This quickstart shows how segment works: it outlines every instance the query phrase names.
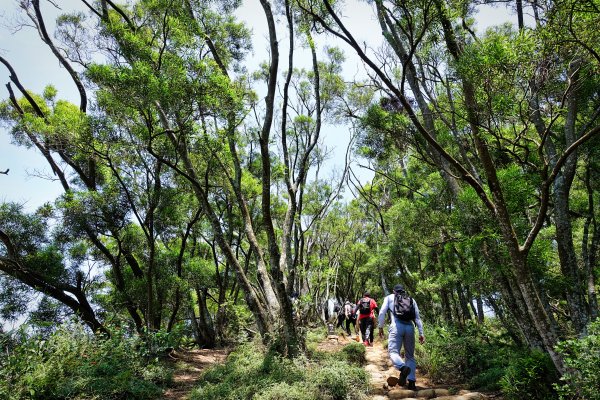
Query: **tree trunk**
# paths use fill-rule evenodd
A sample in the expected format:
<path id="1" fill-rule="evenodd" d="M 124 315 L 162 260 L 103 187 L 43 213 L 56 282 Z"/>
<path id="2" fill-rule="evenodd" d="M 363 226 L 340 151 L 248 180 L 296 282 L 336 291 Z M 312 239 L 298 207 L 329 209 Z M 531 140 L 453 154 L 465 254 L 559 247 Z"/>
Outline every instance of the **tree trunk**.
<path id="1" fill-rule="evenodd" d="M 198 330 L 201 334 L 202 344 L 204 348 L 214 348 L 216 343 L 216 336 L 213 321 L 207 307 L 207 301 L 206 303 L 208 289 L 197 286 L 195 289 L 197 297 L 199 312 Z"/>
<path id="2" fill-rule="evenodd" d="M 595 280 L 595 270 L 597 257 L 600 246 L 600 230 L 595 219 L 594 192 L 591 183 L 591 167 L 588 162 L 584 181 L 588 194 L 588 214 L 584 226 L 584 232 L 582 242 L 582 257 L 584 264 L 585 271 L 584 272 L 587 283 L 588 307 L 588 313 L 590 320 L 594 321 L 598 316 L 598 304 Z M 592 238 L 590 244 L 589 237 L 590 227 L 593 231 Z"/>
<path id="3" fill-rule="evenodd" d="M 558 372 L 563 376 L 565 369 L 562 358 L 555 348 L 559 340 L 558 330 L 555 324 L 546 312 L 541 300 L 536 286 L 533 281 L 529 271 L 526 265 L 526 260 L 522 257 L 513 259 L 513 265 L 516 267 L 514 272 L 516 280 L 529 314 L 539 335 L 541 336 L 545 351 L 549 354 Z"/>
<path id="4" fill-rule="evenodd" d="M 516 8 L 518 20 L 518 27 L 521 31 L 522 30 L 524 29 L 524 25 L 523 8 L 522 0 L 516 0 Z"/>
<path id="5" fill-rule="evenodd" d="M 481 295 L 482 294 L 477 294 L 476 298 L 477 310 L 477 320 L 480 325 L 484 323 L 485 316 L 484 315 L 484 308 L 483 299 Z"/>
<path id="6" fill-rule="evenodd" d="M 567 278 L 565 294 L 573 327 L 578 334 L 584 331 L 587 321 L 587 305 L 585 299 L 585 284 L 580 273 L 573 238 L 573 231 L 570 216 L 569 196 L 577 166 L 577 152 L 573 152 L 567 159 L 561 172 L 554 181 L 554 220 L 556 227 L 556 237 L 562 274 Z M 564 140 L 567 147 L 577 140 L 575 130 L 577 111 L 578 92 L 577 88 L 578 68 L 579 63 L 573 62 L 569 69 L 570 76 L 569 80 L 571 85 L 567 99 L 567 112 L 564 131 Z M 556 152 L 549 138 L 547 147 L 553 156 Z M 550 158 L 550 165 L 554 167 L 556 160 L 555 156 Z"/>

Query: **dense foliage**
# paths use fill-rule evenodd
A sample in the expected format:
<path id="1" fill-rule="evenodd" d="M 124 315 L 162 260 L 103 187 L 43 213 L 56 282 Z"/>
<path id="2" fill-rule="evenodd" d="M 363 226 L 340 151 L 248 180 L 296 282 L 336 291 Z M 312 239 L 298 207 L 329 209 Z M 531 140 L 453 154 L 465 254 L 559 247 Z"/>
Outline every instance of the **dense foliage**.
<path id="1" fill-rule="evenodd" d="M 172 371 L 153 354 L 144 350 L 146 344 L 137 337 L 128 337 L 116 329 L 110 338 L 96 338 L 88 332 L 78 323 L 66 323 L 46 338 L 36 336 L 32 337 L 23 332 L 20 336 L 2 337 L 2 347 L 4 355 L 0 361 L 0 397 L 8 399 L 156 399 L 162 394 L 164 385 L 170 381 Z"/>
<path id="2" fill-rule="evenodd" d="M 559 349 L 564 355 L 566 364 L 569 368 L 568 373 L 562 377 L 562 382 L 557 388 L 560 395 L 561 399 L 584 399 L 597 400 L 600 396 L 596 389 L 600 384 L 599 378 L 600 358 L 600 323 L 597 321 L 590 325 L 588 335 L 580 340 L 574 339 L 566 341 L 560 344 Z"/>
<path id="3" fill-rule="evenodd" d="M 224 365 L 212 368 L 204 373 L 199 388 L 194 391 L 191 398 L 212 400 L 223 399 L 281 400 L 285 399 L 302 400 L 358 400 L 366 398 L 367 374 L 358 364 L 345 360 L 345 355 L 362 351 L 364 359 L 364 346 L 357 344 L 351 344 L 338 353 L 316 355 L 315 359 L 299 358 L 289 361 L 271 352 L 264 353 L 257 350 L 256 345 L 248 345 L 240 347 L 230 355 Z"/>

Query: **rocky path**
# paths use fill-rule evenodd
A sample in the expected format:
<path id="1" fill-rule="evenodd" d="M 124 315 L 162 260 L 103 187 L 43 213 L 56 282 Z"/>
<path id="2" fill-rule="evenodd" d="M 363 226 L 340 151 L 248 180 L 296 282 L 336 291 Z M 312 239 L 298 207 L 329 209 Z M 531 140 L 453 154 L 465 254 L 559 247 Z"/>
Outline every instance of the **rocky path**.
<path id="1" fill-rule="evenodd" d="M 398 376 L 398 372 L 391 364 L 388 357 L 387 350 L 382 347 L 381 343 L 376 342 L 373 347 L 366 347 L 366 354 L 367 364 L 364 369 L 371 375 L 371 400 L 405 399 L 408 400 L 436 399 L 441 400 L 482 400 L 490 398 L 481 393 L 461 390 L 457 393 L 451 394 L 447 387 L 439 387 L 431 384 L 426 377 L 421 376 L 417 373 L 417 391 L 409 390 L 404 387 L 397 386 L 390 388 L 387 384 L 386 379 L 390 376 Z"/>

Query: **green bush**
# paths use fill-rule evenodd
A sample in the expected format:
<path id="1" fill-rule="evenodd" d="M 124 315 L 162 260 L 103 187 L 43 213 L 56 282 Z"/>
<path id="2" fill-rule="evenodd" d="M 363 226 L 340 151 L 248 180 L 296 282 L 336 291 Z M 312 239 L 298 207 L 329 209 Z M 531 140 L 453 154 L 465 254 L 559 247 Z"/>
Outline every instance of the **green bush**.
<path id="1" fill-rule="evenodd" d="M 324 339 L 327 337 L 327 331 L 326 327 L 320 326 L 320 327 L 313 329 L 307 331 L 306 336 L 306 343 L 307 347 L 312 346 L 310 345 L 316 346 Z"/>
<path id="2" fill-rule="evenodd" d="M 0 398 L 13 399 L 62 399 L 66 398 L 109 399 L 153 399 L 163 392 L 159 385 L 170 380 L 171 374 L 155 360 L 148 362 L 146 358 L 141 356 L 140 351 L 143 347 L 139 339 L 116 332 L 108 339 L 96 337 L 79 324 L 67 324 L 62 326 L 45 340 L 34 337 L 30 338 L 23 336 L 20 341 L 0 363 Z"/>
<path id="3" fill-rule="evenodd" d="M 364 345 L 356 342 L 352 342 L 342 348 L 341 353 L 347 362 L 360 366 L 366 363 L 366 349 Z"/>
<path id="4" fill-rule="evenodd" d="M 429 374 L 432 380 L 437 383 L 455 384 L 456 383 L 485 381 L 485 377 L 477 377 L 492 368 L 496 368 L 504 364 L 508 356 L 509 348 L 490 333 L 491 329 L 473 324 L 461 328 L 449 327 L 437 327 L 428 331 L 427 346 L 416 345 L 416 360 L 423 371 Z"/>
<path id="5" fill-rule="evenodd" d="M 502 388 L 500 383 L 505 373 L 505 367 L 495 366 L 479 373 L 472 378 L 469 383 L 470 387 L 485 391 L 498 391 Z"/>
<path id="6" fill-rule="evenodd" d="M 553 364 L 551 360 L 547 354 L 537 350 L 532 351 L 516 355 L 509 360 L 509 363 L 500 382 L 502 392 L 507 400 L 515 400 L 530 399 L 549 400 L 557 397 L 552 387 L 557 378 Z"/>
<path id="7" fill-rule="evenodd" d="M 449 327 L 437 327 L 429 330 L 427 346 L 416 346 L 416 358 L 422 370 L 436 383 L 455 384 L 467 382 L 471 388 L 488 391 L 502 391 L 507 400 L 514 399 L 551 399 L 556 397 L 551 385 L 556 381 L 553 364 L 546 354 L 541 352 L 532 352 L 528 349 L 519 348 L 506 341 L 504 331 L 494 323 L 493 319 L 483 325 L 471 324 L 459 328 Z"/>
<path id="8" fill-rule="evenodd" d="M 590 324 L 588 328 L 588 334 L 584 338 L 575 340 L 570 340 L 560 343 L 557 350 L 563 355 L 567 369 L 567 373 L 561 378 L 562 383 L 556 385 L 559 394 L 561 399 L 584 400 L 600 400 L 600 371 L 600 320 Z"/>
<path id="9" fill-rule="evenodd" d="M 305 384 L 297 382 L 291 385 L 283 382 L 272 385 L 265 390 L 253 397 L 253 400 L 305 400 L 316 399 L 319 395 L 315 392 L 313 387 L 304 385 Z"/>
<path id="10" fill-rule="evenodd" d="M 305 374 L 300 360 L 295 362 L 275 356 L 272 352 L 265 355 L 263 351 L 259 351 L 259 345 L 255 343 L 242 345 L 228 356 L 226 363 L 209 369 L 204 373 L 200 387 L 192 393 L 192 399 L 250 399 L 256 394 L 277 383 L 284 383 L 291 384 L 304 380 Z"/>
<path id="11" fill-rule="evenodd" d="M 366 373 L 363 368 L 351 366 L 344 362 L 338 361 L 334 361 L 322 366 L 314 371 L 311 375 L 309 382 L 314 384 L 323 398 L 337 400 L 342 400 L 360 398 L 360 382 L 369 382 Z"/>
<path id="12" fill-rule="evenodd" d="M 367 387 L 367 375 L 361 367 L 351 365 L 346 361 L 336 359 L 335 353 L 319 360 L 311 360 L 301 357 L 294 360 L 285 359 L 277 356 L 272 352 L 258 351 L 263 348 L 257 344 L 247 344 L 240 347 L 229 355 L 225 364 L 212 367 L 204 373 L 199 387 L 192 392 L 191 400 L 245 400 L 276 400 L 280 399 L 293 400 L 357 400 L 362 398 Z M 338 352 L 337 358 L 348 358 L 347 352 Z"/>

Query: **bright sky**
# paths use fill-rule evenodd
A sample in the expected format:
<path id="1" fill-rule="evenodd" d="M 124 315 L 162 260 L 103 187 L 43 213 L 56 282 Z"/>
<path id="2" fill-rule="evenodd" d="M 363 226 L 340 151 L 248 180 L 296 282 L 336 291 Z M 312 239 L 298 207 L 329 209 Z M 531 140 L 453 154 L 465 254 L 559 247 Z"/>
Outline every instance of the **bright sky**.
<path id="1" fill-rule="evenodd" d="M 51 83 L 59 90 L 59 97 L 78 103 L 78 96 L 74 85 L 64 68 L 60 67 L 48 48 L 41 43 L 37 34 L 30 26 L 15 31 L 18 0 L 0 0 L 0 54 L 12 64 L 24 86 L 33 92 L 41 93 L 46 85 Z M 63 192 L 57 182 L 49 179 L 50 171 L 43 157 L 33 149 L 27 149 L 11 144 L 6 127 L 2 126 L 0 130 L 0 172 L 10 168 L 8 175 L 0 174 L 0 201 L 14 201 L 25 204 L 26 209 L 32 211 L 47 201 L 51 201 Z M 381 38 L 380 30 L 370 6 L 363 1 L 347 0 L 344 18 L 350 30 L 360 42 L 364 41 L 375 47 Z M 249 60 L 257 64 L 268 57 L 265 20 L 259 0 L 246 0 L 236 15 L 251 26 L 255 35 L 254 54 Z M 327 125 L 324 132 L 326 146 L 333 149 L 332 158 L 323 169 L 330 171 L 343 168 L 345 151 L 350 136 L 347 126 L 332 127 Z M 509 20 L 514 22 L 515 17 L 510 17 L 508 9 L 486 7 L 481 9 L 478 20 L 478 28 L 482 30 L 491 25 L 498 24 Z M 358 62 L 347 50 L 348 64 L 343 68 L 350 81 L 359 71 Z M 41 9 L 47 11 L 45 20 L 49 32 L 53 32 L 54 25 L 51 16 L 57 12 L 48 2 L 43 0 Z M 8 80 L 8 71 L 0 64 L 0 99 L 5 100 L 8 96 L 8 92 L 4 85 Z M 65 12 L 82 8 L 80 0 L 56 0 Z M 287 62 L 285 45 L 287 44 L 286 36 L 281 31 L 279 41 L 282 46 L 280 53 L 282 57 L 280 71 L 284 69 Z M 296 65 L 310 67 L 310 59 L 298 60 Z M 365 172 L 364 179 L 369 179 L 370 173 Z M 281 27 L 285 26 L 281 20 Z"/>

